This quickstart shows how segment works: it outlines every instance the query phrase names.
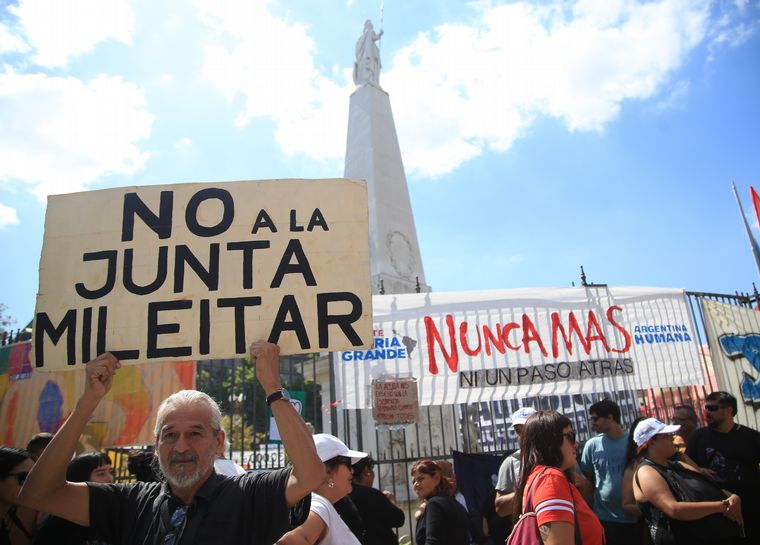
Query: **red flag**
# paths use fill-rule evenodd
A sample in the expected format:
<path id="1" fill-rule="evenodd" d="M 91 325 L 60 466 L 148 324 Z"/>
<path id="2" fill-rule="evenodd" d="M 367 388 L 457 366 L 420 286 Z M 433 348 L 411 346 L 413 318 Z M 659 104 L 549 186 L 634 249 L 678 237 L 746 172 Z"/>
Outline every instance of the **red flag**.
<path id="1" fill-rule="evenodd" d="M 750 186 L 751 197 L 758 222 L 760 225 L 760 195 L 756 192 L 752 186 Z"/>
<path id="2" fill-rule="evenodd" d="M 744 214 L 743 208 L 737 192 L 735 184 L 732 183 L 732 187 L 740 212 L 741 217 L 746 231 L 755 260 L 758 271 L 760 274 L 760 246 L 753 235 L 746 217 Z M 760 222 L 760 215 L 759 211 L 760 207 L 760 198 L 752 187 L 751 190 L 751 194 L 757 215 Z"/>

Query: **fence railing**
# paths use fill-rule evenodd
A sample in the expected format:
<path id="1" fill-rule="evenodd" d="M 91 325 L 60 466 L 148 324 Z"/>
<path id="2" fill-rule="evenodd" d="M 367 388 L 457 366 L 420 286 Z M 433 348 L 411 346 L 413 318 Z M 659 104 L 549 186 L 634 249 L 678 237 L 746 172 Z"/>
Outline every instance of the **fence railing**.
<path id="1" fill-rule="evenodd" d="M 25 341 L 31 339 L 31 331 L 30 327 L 22 329 L 10 330 L 0 332 L 0 346 L 4 346 L 19 342 Z"/>

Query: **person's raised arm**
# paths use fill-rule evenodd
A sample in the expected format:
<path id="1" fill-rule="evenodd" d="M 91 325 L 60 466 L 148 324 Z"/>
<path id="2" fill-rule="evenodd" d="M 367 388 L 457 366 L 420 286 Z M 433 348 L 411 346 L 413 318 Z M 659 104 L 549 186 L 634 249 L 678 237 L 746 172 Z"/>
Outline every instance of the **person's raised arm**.
<path id="1" fill-rule="evenodd" d="M 284 447 L 293 467 L 285 493 L 287 505 L 291 507 L 322 484 L 327 479 L 324 465 L 318 457 L 312 436 L 301 417 L 288 401 L 279 400 L 272 403 L 271 407 Z M 267 396 L 282 389 L 279 367 L 279 346 L 268 342 L 260 341 L 253 343 L 250 348 L 250 355 L 256 366 L 256 376 Z"/>
<path id="2" fill-rule="evenodd" d="M 79 438 L 94 410 L 111 387 L 116 370 L 122 365 L 111 353 L 105 353 L 90 361 L 85 368 L 85 390 L 77 402 L 74 410 L 37 461 L 25 482 L 19 497 L 19 503 L 63 518 L 83 526 L 89 526 L 89 490 L 86 483 L 70 483 L 65 478 L 68 464 L 72 458 Z"/>

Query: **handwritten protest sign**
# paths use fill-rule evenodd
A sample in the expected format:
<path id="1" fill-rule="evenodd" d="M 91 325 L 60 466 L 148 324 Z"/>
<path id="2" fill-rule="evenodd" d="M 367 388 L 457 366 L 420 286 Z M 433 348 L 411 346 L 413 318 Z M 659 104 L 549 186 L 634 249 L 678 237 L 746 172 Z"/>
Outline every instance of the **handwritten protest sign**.
<path id="1" fill-rule="evenodd" d="M 237 357 L 245 355 L 251 341 L 263 338 L 280 345 L 282 355 L 370 346 L 372 342 L 367 192 L 363 181 L 335 179 L 331 180 L 281 180 L 182 184 L 111 189 L 49 197 L 46 219 L 35 320 L 32 362 L 37 369 L 54 370 L 75 367 L 107 349 L 126 363 Z"/>
<path id="2" fill-rule="evenodd" d="M 386 377 L 372 381 L 373 401 L 372 407 L 374 419 L 377 425 L 385 425 L 394 426 L 412 424 L 417 422 L 419 418 L 419 404 L 416 378 L 408 377 Z"/>

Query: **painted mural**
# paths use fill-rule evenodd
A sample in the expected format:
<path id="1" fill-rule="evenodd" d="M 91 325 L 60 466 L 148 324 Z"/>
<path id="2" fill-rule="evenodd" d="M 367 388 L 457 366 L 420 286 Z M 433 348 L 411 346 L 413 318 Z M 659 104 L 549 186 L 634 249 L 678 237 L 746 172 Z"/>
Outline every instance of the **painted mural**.
<path id="1" fill-rule="evenodd" d="M 111 390 L 93 415 L 80 441 L 78 451 L 93 450 L 102 448 L 154 443 L 152 429 L 158 406 L 165 397 L 176 391 L 195 388 L 196 365 L 194 361 L 162 362 L 121 367 Z M 40 432 L 55 432 L 69 415 L 84 386 L 84 369 L 53 372 L 34 372 L 30 361 L 31 341 L 0 347 L 0 444 L 24 447 L 31 436 Z"/>

